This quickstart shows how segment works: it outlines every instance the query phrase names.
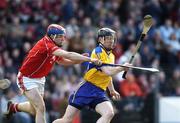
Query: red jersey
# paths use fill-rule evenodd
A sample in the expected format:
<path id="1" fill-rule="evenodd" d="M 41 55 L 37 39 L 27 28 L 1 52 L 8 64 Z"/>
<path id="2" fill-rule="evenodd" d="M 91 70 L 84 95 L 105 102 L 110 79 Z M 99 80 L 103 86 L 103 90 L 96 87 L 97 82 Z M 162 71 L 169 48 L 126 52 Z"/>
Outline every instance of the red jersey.
<path id="1" fill-rule="evenodd" d="M 40 78 L 46 76 L 51 70 L 53 66 L 56 61 L 61 59 L 63 57 L 59 57 L 55 56 L 52 54 L 55 50 L 60 49 L 59 47 L 55 45 L 55 44 L 51 39 L 46 36 L 45 36 L 37 42 L 33 48 L 31 49 L 23 62 L 23 63 L 19 71 L 25 76 L 31 78 Z"/>

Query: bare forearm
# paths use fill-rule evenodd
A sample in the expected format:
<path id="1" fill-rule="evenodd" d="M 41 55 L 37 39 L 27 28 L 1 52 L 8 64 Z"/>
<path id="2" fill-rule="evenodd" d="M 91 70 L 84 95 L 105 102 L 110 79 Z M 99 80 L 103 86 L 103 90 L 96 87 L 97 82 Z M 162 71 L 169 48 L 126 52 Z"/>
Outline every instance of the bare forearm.
<path id="1" fill-rule="evenodd" d="M 80 60 L 82 61 L 78 60 L 74 60 L 70 62 L 69 65 L 78 64 L 80 64 L 84 62 L 85 61 Z"/>
<path id="2" fill-rule="evenodd" d="M 124 70 L 125 69 L 121 67 L 117 67 L 105 66 L 106 67 L 102 67 L 102 71 L 107 74 L 107 75 L 112 76 Z"/>
<path id="3" fill-rule="evenodd" d="M 68 56 L 65 56 L 65 58 L 67 58 L 71 60 L 75 60 L 75 62 L 89 61 L 91 61 L 91 59 L 90 58 L 79 54 L 74 52 L 69 52 Z"/>
<path id="4" fill-rule="evenodd" d="M 61 50 L 58 51 L 58 50 L 53 53 L 53 54 L 57 56 L 60 56 L 73 61 L 81 61 L 79 62 L 87 61 L 91 61 L 91 59 L 90 58 L 79 54 L 74 52 L 68 52 Z"/>
<path id="5" fill-rule="evenodd" d="M 114 87 L 113 82 L 111 81 L 108 86 L 108 88 L 110 92 L 114 90 L 115 90 Z"/>
<path id="6" fill-rule="evenodd" d="M 83 61 L 79 61 L 73 60 L 74 61 L 67 59 L 63 58 L 62 60 L 56 62 L 58 63 L 58 64 L 66 66 L 77 64 L 81 64 L 82 62 Z"/>
<path id="7" fill-rule="evenodd" d="M 56 56 L 62 57 L 66 59 L 68 59 L 72 61 L 86 62 L 84 61 L 86 61 L 94 63 L 96 65 L 101 65 L 101 61 L 100 61 L 97 59 L 90 58 L 86 56 L 84 56 L 80 54 L 74 52 L 70 52 L 59 49 L 57 50 L 55 50 L 52 54 Z"/>

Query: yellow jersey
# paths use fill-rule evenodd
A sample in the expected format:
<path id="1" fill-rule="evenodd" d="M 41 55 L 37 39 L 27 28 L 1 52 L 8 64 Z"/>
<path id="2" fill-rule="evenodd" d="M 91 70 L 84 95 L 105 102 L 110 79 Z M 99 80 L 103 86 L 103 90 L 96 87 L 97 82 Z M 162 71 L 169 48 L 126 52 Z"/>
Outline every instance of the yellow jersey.
<path id="1" fill-rule="evenodd" d="M 84 76 L 84 80 L 89 82 L 100 88 L 104 90 L 108 87 L 110 81 L 111 82 L 113 77 L 109 76 L 101 71 L 101 69 L 91 63 L 89 63 L 87 71 Z M 104 63 L 109 63 L 114 64 L 115 57 L 113 53 L 112 52 L 111 50 L 109 53 L 101 46 L 99 46 L 97 47 L 93 50 L 91 54 L 91 58 L 95 58 L 99 59 Z"/>

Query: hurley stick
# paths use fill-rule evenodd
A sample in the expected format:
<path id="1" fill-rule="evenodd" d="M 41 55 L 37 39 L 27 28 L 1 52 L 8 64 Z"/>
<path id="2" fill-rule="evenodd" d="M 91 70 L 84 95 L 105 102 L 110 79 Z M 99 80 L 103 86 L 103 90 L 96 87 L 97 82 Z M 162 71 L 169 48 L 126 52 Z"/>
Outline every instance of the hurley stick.
<path id="1" fill-rule="evenodd" d="M 144 17 L 143 24 L 143 30 L 137 43 L 136 48 L 131 57 L 129 61 L 129 63 L 132 63 L 133 60 L 140 47 L 142 43 L 142 42 L 147 34 L 147 33 L 151 27 L 152 25 L 153 19 L 151 15 L 147 15 Z M 126 72 L 125 70 L 122 76 L 122 78 L 126 79 L 127 70 Z"/>

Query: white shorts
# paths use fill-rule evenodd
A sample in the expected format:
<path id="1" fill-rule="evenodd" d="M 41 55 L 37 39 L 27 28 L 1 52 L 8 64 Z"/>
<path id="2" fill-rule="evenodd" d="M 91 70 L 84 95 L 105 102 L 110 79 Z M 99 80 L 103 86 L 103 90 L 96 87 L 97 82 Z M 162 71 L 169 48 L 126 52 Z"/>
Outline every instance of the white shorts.
<path id="1" fill-rule="evenodd" d="M 39 78 L 29 78 L 24 76 L 20 73 L 18 73 L 17 78 L 17 84 L 18 86 L 23 92 L 29 90 L 34 89 L 32 88 L 37 88 L 40 94 L 43 95 L 44 95 L 44 89 L 45 81 L 45 77 Z"/>

